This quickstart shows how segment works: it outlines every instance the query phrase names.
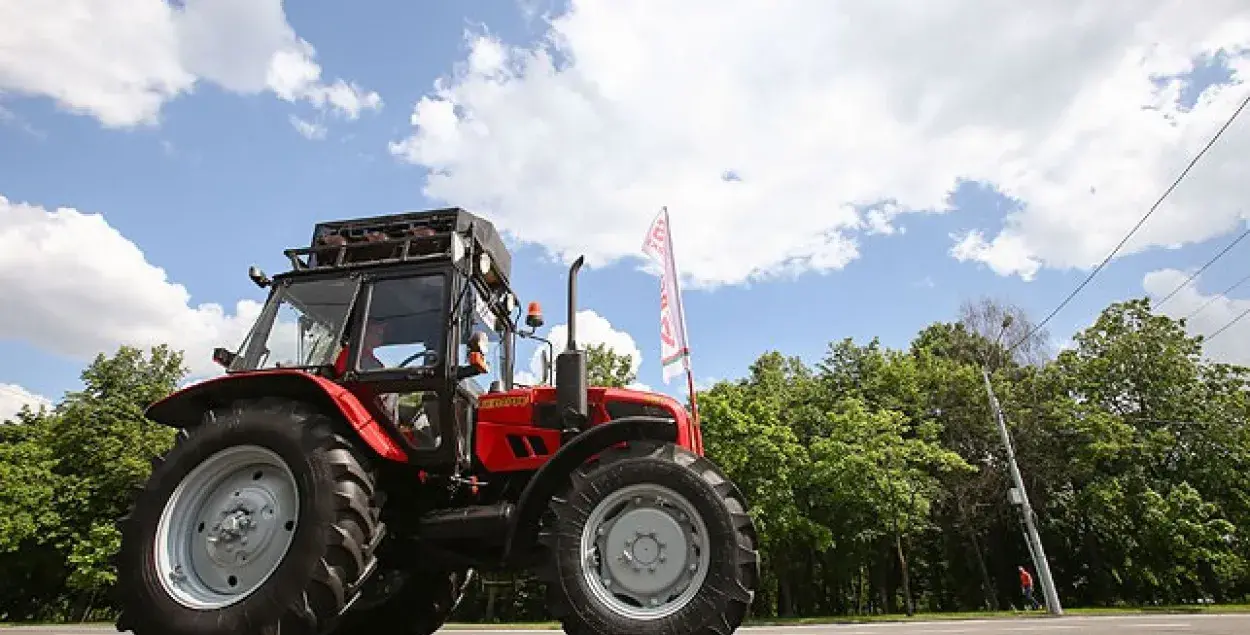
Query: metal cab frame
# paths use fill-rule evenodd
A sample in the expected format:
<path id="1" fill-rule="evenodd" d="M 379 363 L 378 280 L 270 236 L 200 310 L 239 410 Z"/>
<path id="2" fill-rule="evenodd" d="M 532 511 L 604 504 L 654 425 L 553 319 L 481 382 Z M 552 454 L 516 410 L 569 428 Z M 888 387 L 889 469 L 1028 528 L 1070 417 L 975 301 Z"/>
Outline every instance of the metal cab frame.
<path id="1" fill-rule="evenodd" d="M 326 247 L 285 250 L 293 269 L 277 275 L 265 286 L 272 286 L 263 308 L 237 353 L 227 364 L 227 373 L 264 373 L 267 369 L 259 369 L 261 354 L 273 326 L 287 286 L 303 281 L 354 279 L 355 285 L 345 319 L 334 337 L 347 347 L 346 366 L 337 369 L 331 364 L 300 368 L 338 383 L 353 393 L 381 425 L 389 437 L 406 450 L 408 464 L 422 468 L 468 470 L 474 463 L 474 426 L 479 392 L 469 389 L 460 373 L 466 366 L 460 350 L 471 334 L 468 319 L 478 298 L 485 299 L 498 338 L 500 383 L 504 389 L 511 389 L 517 326 L 502 298 L 511 296 L 515 309 L 516 297 L 502 272 L 492 270 L 490 282 L 475 266 L 482 254 L 495 257 L 486 246 L 476 241 L 472 222 L 466 231 L 452 238 L 457 231 L 411 238 L 390 239 L 358 245 L 376 250 L 392 247 L 396 257 L 353 261 L 343 257 L 348 248 L 337 247 L 337 258 L 318 263 L 310 256 L 327 253 Z M 365 369 L 361 364 L 365 349 L 366 325 L 379 283 L 425 277 L 442 278 L 437 318 L 442 327 L 433 364 L 418 367 Z M 373 404 L 372 396 L 379 392 L 411 393 L 420 391 L 434 396 L 424 398 L 437 441 L 433 446 L 414 444 L 400 432 L 400 426 Z M 451 246 L 457 239 L 464 242 L 459 254 Z M 423 242 L 435 249 L 412 248 L 415 242 Z M 377 217 L 384 221 L 400 217 Z"/>

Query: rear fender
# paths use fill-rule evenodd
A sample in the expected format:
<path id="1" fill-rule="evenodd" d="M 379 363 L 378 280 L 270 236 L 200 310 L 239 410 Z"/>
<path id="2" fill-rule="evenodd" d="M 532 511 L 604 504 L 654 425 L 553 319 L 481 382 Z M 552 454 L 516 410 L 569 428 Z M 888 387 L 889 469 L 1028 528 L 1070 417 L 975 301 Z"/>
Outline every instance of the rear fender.
<path id="1" fill-rule="evenodd" d="M 517 508 L 510 526 L 504 559 L 506 563 L 517 553 L 537 541 L 539 521 L 550 500 L 568 481 L 570 474 L 595 455 L 610 447 L 623 442 L 648 440 L 669 443 L 677 442 L 678 431 L 673 419 L 640 416 L 618 418 L 592 427 L 562 446 L 531 478 L 518 499 Z"/>
<path id="2" fill-rule="evenodd" d="M 249 373 L 236 373 L 222 376 L 190 386 L 150 405 L 144 413 L 147 417 L 163 425 L 175 428 L 184 428 L 200 425 L 205 413 L 240 400 L 268 397 L 278 397 L 301 401 L 323 408 L 328 412 L 337 412 L 352 426 L 363 441 L 380 456 L 386 459 L 403 462 L 407 460 L 407 454 L 373 417 L 356 396 L 341 386 L 327 379 L 297 370 L 271 370 Z"/>

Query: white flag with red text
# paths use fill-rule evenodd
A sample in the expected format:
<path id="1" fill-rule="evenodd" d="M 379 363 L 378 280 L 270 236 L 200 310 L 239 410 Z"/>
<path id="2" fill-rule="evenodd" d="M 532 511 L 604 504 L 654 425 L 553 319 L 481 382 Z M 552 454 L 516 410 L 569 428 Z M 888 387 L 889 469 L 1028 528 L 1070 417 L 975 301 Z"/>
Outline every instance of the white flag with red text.
<path id="1" fill-rule="evenodd" d="M 690 369 L 689 362 L 690 353 L 686 336 L 686 329 L 669 226 L 668 212 L 665 206 L 652 224 L 642 250 L 662 265 L 660 308 L 661 359 L 663 380 L 667 385 L 672 377 Z"/>

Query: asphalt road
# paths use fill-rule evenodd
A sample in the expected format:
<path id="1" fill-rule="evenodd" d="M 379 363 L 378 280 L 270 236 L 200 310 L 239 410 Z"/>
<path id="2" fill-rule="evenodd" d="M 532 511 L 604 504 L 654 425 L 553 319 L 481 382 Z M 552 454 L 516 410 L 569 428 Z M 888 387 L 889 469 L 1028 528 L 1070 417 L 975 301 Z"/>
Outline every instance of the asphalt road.
<path id="1" fill-rule="evenodd" d="M 957 621 L 855 624 L 819 626 L 755 627 L 739 629 L 742 635 L 1039 635 L 1149 635 L 1175 633 L 1190 635 L 1245 635 L 1250 632 L 1250 615 L 1204 615 L 1157 615 L 1098 617 L 1073 616 L 1069 617 L 1014 620 L 1005 619 Z M 117 632 L 110 627 L 39 626 L 0 629 L 1 635 L 100 635 Z M 459 628 L 441 631 L 451 635 L 556 635 L 560 631 L 542 630 L 468 630 Z"/>

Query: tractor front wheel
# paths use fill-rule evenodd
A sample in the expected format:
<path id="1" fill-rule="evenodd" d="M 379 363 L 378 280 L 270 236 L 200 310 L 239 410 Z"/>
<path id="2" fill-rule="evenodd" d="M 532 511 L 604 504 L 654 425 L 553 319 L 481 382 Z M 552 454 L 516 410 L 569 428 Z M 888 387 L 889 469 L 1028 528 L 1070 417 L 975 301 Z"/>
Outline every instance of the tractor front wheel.
<path id="1" fill-rule="evenodd" d="M 267 399 L 214 412 L 207 423 L 179 433 L 176 446 L 154 464 L 153 472 L 121 527 L 122 541 L 117 560 L 122 615 L 117 626 L 139 635 L 310 635 L 327 631 L 375 567 L 373 551 L 383 530 L 370 463 L 348 437 L 338 434 L 332 419 L 292 401 Z"/>
<path id="2" fill-rule="evenodd" d="M 611 449 L 573 474 L 569 488 L 552 502 L 553 517 L 540 536 L 550 558 L 540 576 L 547 585 L 549 608 L 568 633 L 576 635 L 687 633 L 698 635 L 728 635 L 739 627 L 750 608 L 760 576 L 755 530 L 742 494 L 709 460 L 670 444 L 631 443 L 627 449 Z"/>

